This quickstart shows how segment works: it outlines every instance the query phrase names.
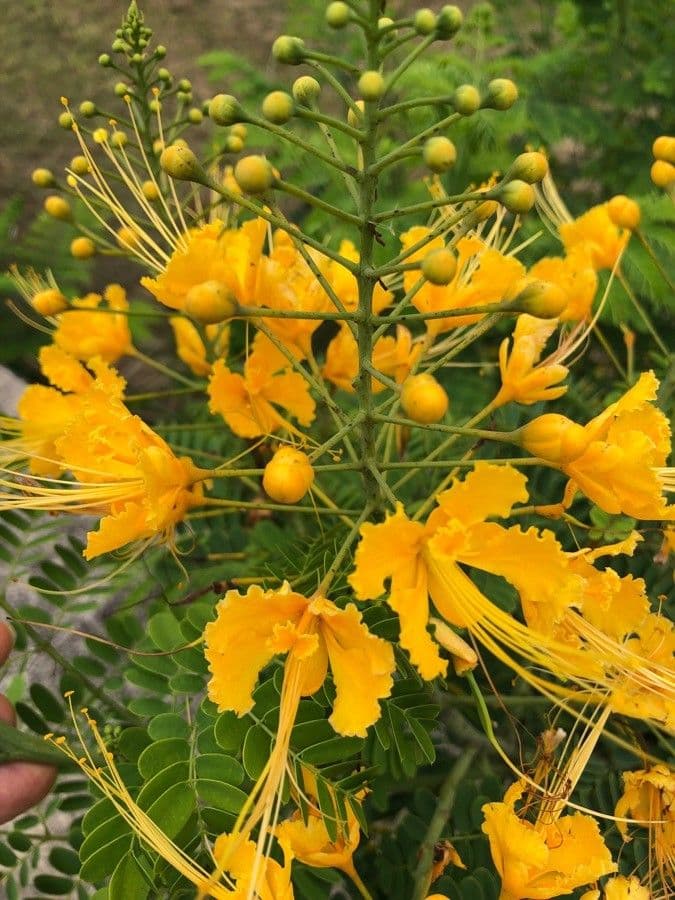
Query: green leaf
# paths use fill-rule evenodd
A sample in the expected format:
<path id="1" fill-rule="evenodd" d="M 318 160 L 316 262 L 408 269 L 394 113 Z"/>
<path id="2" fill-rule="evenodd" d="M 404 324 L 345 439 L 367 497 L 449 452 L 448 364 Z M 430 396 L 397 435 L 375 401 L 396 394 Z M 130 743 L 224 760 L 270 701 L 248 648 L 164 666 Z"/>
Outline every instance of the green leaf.
<path id="1" fill-rule="evenodd" d="M 104 797 L 95 803 L 84 815 L 81 825 L 82 831 L 85 835 L 89 834 L 102 824 L 117 815 L 116 809 L 110 798 Z"/>
<path id="2" fill-rule="evenodd" d="M 50 875 L 37 875 L 34 880 L 35 887 L 44 894 L 48 896 L 64 896 L 71 893 L 73 886 L 72 880 L 67 878 Z"/>
<path id="3" fill-rule="evenodd" d="M 225 712 L 216 719 L 214 730 L 215 739 L 220 747 L 227 751 L 235 751 L 239 749 L 246 734 L 250 727 L 250 719 L 247 717 L 238 717 L 234 712 Z"/>
<path id="4" fill-rule="evenodd" d="M 229 784 L 210 779 L 198 779 L 196 783 L 197 794 L 204 803 L 212 807 L 231 813 L 238 814 L 243 806 L 247 799 L 247 794 L 238 788 Z"/>
<path id="5" fill-rule="evenodd" d="M 145 780 L 149 779 L 166 768 L 173 763 L 188 760 L 190 756 L 190 746 L 187 740 L 179 738 L 167 738 L 150 744 L 140 755 L 137 762 L 139 771 Z"/>
<path id="6" fill-rule="evenodd" d="M 152 616 L 147 624 L 147 632 L 157 647 L 161 650 L 172 650 L 184 644 L 185 640 L 178 621 L 174 615 L 170 612 L 165 610 Z"/>
<path id="7" fill-rule="evenodd" d="M 133 726 L 124 730 L 121 734 L 118 741 L 118 747 L 120 754 L 132 763 L 136 763 L 144 749 L 148 747 L 151 742 L 149 735 L 144 728 Z"/>
<path id="8" fill-rule="evenodd" d="M 99 882 L 114 872 L 116 866 L 128 851 L 132 842 L 132 837 L 130 833 L 121 835 L 101 846 L 83 861 L 80 873 L 82 880 L 90 882 Z"/>
<path id="9" fill-rule="evenodd" d="M 146 690 L 165 696 L 167 687 L 166 678 L 161 675 L 134 666 L 127 668 L 124 672 L 125 678 L 131 683 Z"/>
<path id="10" fill-rule="evenodd" d="M 175 713 L 164 713 L 152 719 L 148 725 L 148 733 L 153 740 L 156 741 L 166 738 L 186 738 L 189 736 L 190 728 L 189 724 L 179 715 Z"/>
<path id="11" fill-rule="evenodd" d="M 33 731 L 40 735 L 47 734 L 50 730 L 47 724 L 33 709 L 22 702 L 17 702 L 15 705 L 17 716 Z"/>
<path id="12" fill-rule="evenodd" d="M 55 695 L 40 683 L 33 683 L 30 688 L 30 695 L 35 705 L 42 714 L 49 722 L 56 723 L 61 723 L 65 717 L 65 713 L 64 706 Z"/>
<path id="13" fill-rule="evenodd" d="M 159 825 L 168 838 L 173 839 L 180 831 L 188 821 L 196 808 L 194 792 L 188 783 L 171 786 L 147 811 L 150 818 Z"/>
<path id="14" fill-rule="evenodd" d="M 127 853 L 118 863 L 113 873 L 108 889 L 108 900 L 145 900 L 148 896 L 150 888 L 146 878 L 131 853 Z"/>
<path id="15" fill-rule="evenodd" d="M 67 875 L 77 875 L 80 870 L 80 860 L 77 854 L 65 847 L 57 846 L 52 849 L 49 855 L 49 863 L 58 871 Z"/>
<path id="16" fill-rule="evenodd" d="M 89 833 L 79 848 L 79 857 L 82 862 L 86 862 L 103 847 L 122 837 L 131 838 L 131 828 L 117 812 L 113 817 L 107 819 Z"/>
<path id="17" fill-rule="evenodd" d="M 336 842 L 338 835 L 337 809 L 335 805 L 333 792 L 327 784 L 325 779 L 321 777 L 317 777 L 316 781 L 317 789 L 317 797 L 324 824 L 331 841 Z"/>
<path id="18" fill-rule="evenodd" d="M 204 690 L 205 680 L 203 676 L 192 673 L 184 672 L 180 672 L 173 676 L 169 681 L 169 687 L 173 693 L 186 693 L 192 695 L 200 694 Z"/>
<path id="19" fill-rule="evenodd" d="M 257 725 L 249 728 L 244 741 L 242 755 L 243 765 L 250 778 L 255 781 L 263 771 L 271 752 L 272 738 L 261 726 Z"/>
<path id="20" fill-rule="evenodd" d="M 243 767 L 235 758 L 223 754 L 209 753 L 198 756 L 196 760 L 196 772 L 198 778 L 212 779 L 232 785 L 239 785 L 243 782 L 245 775 Z"/>
<path id="21" fill-rule="evenodd" d="M 169 765 L 145 783 L 138 795 L 137 802 L 141 808 L 146 809 L 153 803 L 172 785 L 187 781 L 190 775 L 190 768 L 188 760 L 182 760 Z"/>
<path id="22" fill-rule="evenodd" d="M 167 703 L 163 700 L 152 698 L 138 698 L 131 701 L 128 705 L 129 710 L 134 714 L 142 718 L 157 716 L 167 711 Z"/>
<path id="23" fill-rule="evenodd" d="M 27 836 L 20 832 L 14 831 L 7 835 L 7 843 L 15 850 L 22 852 L 26 852 L 32 847 L 32 841 Z"/>
<path id="24" fill-rule="evenodd" d="M 315 765 L 323 765 L 346 760 L 360 752 L 364 743 L 363 739 L 355 737 L 348 737 L 336 736 L 326 741 L 309 747 L 300 754 L 303 761 Z"/>
<path id="25" fill-rule="evenodd" d="M 0 866 L 9 868 L 14 866 L 17 860 L 16 854 L 4 843 L 0 842 Z"/>

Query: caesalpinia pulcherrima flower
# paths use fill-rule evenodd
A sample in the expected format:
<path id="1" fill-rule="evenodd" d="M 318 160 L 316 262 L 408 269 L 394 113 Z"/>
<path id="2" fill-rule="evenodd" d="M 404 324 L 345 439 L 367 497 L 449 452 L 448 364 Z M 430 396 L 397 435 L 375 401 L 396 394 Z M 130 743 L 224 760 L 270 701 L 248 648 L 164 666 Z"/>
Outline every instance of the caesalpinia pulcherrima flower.
<path id="1" fill-rule="evenodd" d="M 569 504 L 578 490 L 607 512 L 614 514 L 624 513 L 639 519 L 672 519 L 675 509 L 667 504 L 664 497 L 661 470 L 665 467 L 671 448 L 670 428 L 666 417 L 654 404 L 659 383 L 652 371 L 641 374 L 637 382 L 621 397 L 583 427 L 563 416 L 549 414 L 536 418 L 520 430 L 520 442 L 525 449 L 561 469 L 570 479 L 565 492 L 565 503 Z"/>
<path id="2" fill-rule="evenodd" d="M 72 309 L 62 313 L 56 317 L 57 326 L 53 336 L 55 344 L 74 357 L 85 362 L 97 356 L 109 363 L 114 363 L 121 357 L 134 352 L 128 318 L 125 314 L 129 308 L 124 289 L 118 285 L 114 284 L 107 287 L 103 295 L 92 293 L 71 302 Z M 98 311 L 104 299 L 109 312 Z"/>
<path id="3" fill-rule="evenodd" d="M 518 317 L 512 338 L 512 344 L 509 352 L 509 338 L 502 340 L 499 351 L 499 362 L 502 385 L 493 403 L 496 407 L 512 401 L 527 405 L 542 401 L 557 399 L 566 392 L 567 387 L 559 384 L 568 376 L 568 368 L 558 363 L 539 363 L 544 346 L 558 326 L 556 320 L 542 320 L 524 313 Z"/>
<path id="4" fill-rule="evenodd" d="M 258 900 L 293 900 L 294 894 L 291 878 L 291 866 L 293 855 L 287 842 L 280 837 L 279 842 L 284 852 L 284 865 L 269 857 L 257 859 L 256 844 L 252 841 L 239 841 L 236 836 L 223 834 L 216 839 L 213 850 L 215 860 L 227 859 L 226 873 L 236 882 L 230 895 L 235 900 L 245 900 L 249 897 L 254 897 Z"/>
<path id="5" fill-rule="evenodd" d="M 409 330 L 401 325 L 397 325 L 396 336 L 383 336 L 374 343 L 372 363 L 374 368 L 401 384 L 411 371 L 422 352 L 421 344 L 414 344 Z M 359 371 L 358 348 L 356 340 L 348 326 L 342 325 L 338 333 L 330 342 L 326 351 L 326 362 L 322 370 L 323 377 L 349 393 L 355 393 L 354 381 Z M 379 394 L 386 386 L 373 375 L 372 380 L 372 391 Z"/>
<path id="6" fill-rule="evenodd" d="M 229 326 L 225 324 L 216 324 L 206 325 L 204 329 L 204 339 L 194 324 L 186 318 L 181 316 L 173 316 L 169 321 L 173 330 L 176 347 L 176 354 L 190 369 L 196 376 L 207 376 L 211 374 L 213 361 L 227 356 L 229 341 Z"/>
<path id="7" fill-rule="evenodd" d="M 571 253 L 576 248 L 582 248 L 593 268 L 597 270 L 613 268 L 623 252 L 630 237 L 630 232 L 617 227 L 610 217 L 607 204 L 601 204 L 594 207 L 573 221 L 560 223 L 559 232 L 567 253 Z"/>
<path id="8" fill-rule="evenodd" d="M 584 320 L 589 316 L 597 289 L 598 278 L 582 243 L 572 247 L 565 257 L 546 257 L 540 260 L 529 269 L 528 276 L 555 284 L 562 289 L 567 299 L 567 304 L 558 317 L 563 322 Z"/>
<path id="9" fill-rule="evenodd" d="M 652 895 L 647 887 L 643 886 L 637 877 L 615 876 L 606 882 L 602 891 L 596 889 L 585 892 L 581 897 L 581 900 L 653 900 Z"/>

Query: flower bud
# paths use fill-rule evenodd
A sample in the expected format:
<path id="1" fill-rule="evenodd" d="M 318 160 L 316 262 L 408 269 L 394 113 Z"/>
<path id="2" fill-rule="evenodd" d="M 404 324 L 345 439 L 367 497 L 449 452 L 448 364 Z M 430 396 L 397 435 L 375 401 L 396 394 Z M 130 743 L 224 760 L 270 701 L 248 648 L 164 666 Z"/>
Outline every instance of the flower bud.
<path id="1" fill-rule="evenodd" d="M 192 150 L 185 144 L 174 143 L 162 151 L 159 162 L 162 169 L 173 179 L 197 182 L 204 182 L 205 174 L 201 165 Z"/>
<path id="2" fill-rule="evenodd" d="M 142 183 L 141 188 L 144 197 L 149 201 L 155 201 L 159 199 L 160 193 L 157 185 L 152 180 L 147 180 Z"/>
<path id="3" fill-rule="evenodd" d="M 294 114 L 295 110 L 293 98 L 287 93 L 283 91 L 273 91 L 264 98 L 262 105 L 262 115 L 269 121 L 275 124 L 284 124 L 290 120 Z"/>
<path id="4" fill-rule="evenodd" d="M 531 210 L 535 202 L 535 195 L 534 190 L 531 185 L 524 181 L 520 180 L 512 180 L 501 186 L 498 191 L 499 201 L 505 208 L 511 212 L 518 214 L 523 214 Z"/>
<path id="5" fill-rule="evenodd" d="M 304 48 L 304 42 L 299 38 L 294 36 L 282 35 L 276 39 L 272 47 L 272 56 L 279 62 L 283 64 L 294 65 L 298 65 L 303 62 L 305 57 Z"/>
<path id="6" fill-rule="evenodd" d="M 169 70 L 165 67 L 161 67 L 157 73 L 157 77 L 162 81 L 168 83 L 172 81 L 172 76 Z"/>
<path id="7" fill-rule="evenodd" d="M 190 123 L 194 125 L 197 125 L 202 123 L 204 116 L 201 110 L 193 106 L 188 112 L 187 118 Z"/>
<path id="8" fill-rule="evenodd" d="M 486 200 L 476 205 L 467 215 L 463 220 L 463 226 L 468 228 L 476 225 L 486 220 L 496 213 L 498 206 L 498 202 L 491 200 Z"/>
<path id="9" fill-rule="evenodd" d="M 74 120 L 70 112 L 65 111 L 61 113 L 58 117 L 58 122 L 59 126 L 69 131 L 73 126 Z"/>
<path id="10" fill-rule="evenodd" d="M 657 159 L 653 164 L 650 171 L 651 180 L 657 187 L 666 188 L 675 181 L 675 165 L 663 160 Z"/>
<path id="11" fill-rule="evenodd" d="M 89 173 L 90 169 L 89 164 L 85 156 L 79 155 L 72 158 L 69 168 L 77 175 L 83 176 Z"/>
<path id="12" fill-rule="evenodd" d="M 545 156 L 539 152 L 533 151 L 523 153 L 516 157 L 507 171 L 504 177 L 504 181 L 516 180 L 520 180 L 530 184 L 541 182 L 548 172 L 548 162 Z"/>
<path id="13" fill-rule="evenodd" d="M 148 103 L 148 109 L 153 112 L 156 113 L 160 112 L 162 108 L 162 104 L 159 99 L 155 98 Z"/>
<path id="14" fill-rule="evenodd" d="M 249 155 L 238 161 L 234 169 L 234 177 L 238 185 L 245 193 L 256 194 L 264 193 L 272 186 L 275 177 L 271 164 L 264 156 L 256 155 Z"/>
<path id="15" fill-rule="evenodd" d="M 228 287 L 222 282 L 215 280 L 211 280 L 194 285 L 188 292 L 185 299 L 185 312 L 193 318 L 205 324 L 216 324 L 230 318 L 236 313 L 238 306 L 236 299 Z"/>
<path id="16" fill-rule="evenodd" d="M 192 88 L 192 84 L 190 80 L 182 77 L 178 83 L 178 90 L 187 93 L 191 92 Z"/>
<path id="17" fill-rule="evenodd" d="M 438 285 L 448 285 L 455 275 L 457 267 L 457 261 L 455 255 L 448 248 L 441 248 L 432 251 L 425 256 L 421 265 L 421 269 L 422 273 L 427 280 L 433 284 Z"/>
<path id="18" fill-rule="evenodd" d="M 456 112 L 464 116 L 469 116 L 476 112 L 480 107 L 481 103 L 480 93 L 475 86 L 469 84 L 465 84 L 457 87 L 454 92 L 453 97 L 453 102 Z"/>
<path id="19" fill-rule="evenodd" d="M 101 53 L 98 59 L 98 63 L 103 67 L 109 67 L 112 61 L 110 55 L 106 53 Z"/>
<path id="20" fill-rule="evenodd" d="M 154 54 L 157 59 L 161 59 L 165 57 L 167 53 L 167 48 L 163 45 L 158 45 L 155 49 Z"/>
<path id="21" fill-rule="evenodd" d="M 610 218 L 615 226 L 633 231 L 638 228 L 641 218 L 641 211 L 639 205 L 635 201 L 624 195 L 617 195 L 611 198 L 607 205 L 607 211 Z"/>
<path id="22" fill-rule="evenodd" d="M 387 16 L 383 16 L 378 19 L 378 30 L 382 31 L 383 30 L 389 28 L 394 25 L 394 20 Z"/>
<path id="23" fill-rule="evenodd" d="M 243 141 L 245 141 L 248 134 L 248 130 L 246 126 L 242 123 L 237 123 L 230 128 L 230 134 L 239 138 Z"/>
<path id="24" fill-rule="evenodd" d="M 307 455 L 303 452 L 290 447 L 280 447 L 265 468 L 263 479 L 263 487 L 268 496 L 276 502 L 284 504 L 296 504 L 307 494 L 314 480 L 314 471 Z"/>
<path id="25" fill-rule="evenodd" d="M 424 425 L 439 422 L 447 412 L 449 404 L 449 399 L 445 390 L 431 374 L 410 375 L 402 384 L 400 395 L 401 405 L 407 416 L 414 421 Z"/>
<path id="26" fill-rule="evenodd" d="M 125 225 L 118 229 L 116 235 L 117 243 L 124 249 L 133 249 L 139 245 L 140 241 L 138 233 L 132 228 Z"/>
<path id="27" fill-rule="evenodd" d="M 436 28 L 439 39 L 446 40 L 452 38 L 462 26 L 463 20 L 463 15 L 460 9 L 454 5 L 447 5 L 442 7 L 438 15 Z"/>
<path id="28" fill-rule="evenodd" d="M 96 144 L 105 144 L 108 140 L 108 130 L 102 127 L 95 129 L 92 133 L 92 138 Z"/>
<path id="29" fill-rule="evenodd" d="M 437 26 L 437 16 L 431 9 L 423 8 L 417 11 L 414 16 L 413 23 L 416 32 L 421 35 L 428 35 L 433 33 Z"/>
<path id="30" fill-rule="evenodd" d="M 65 221 L 69 221 L 72 217 L 72 213 L 70 205 L 67 200 L 57 195 L 51 195 L 44 200 L 44 209 L 51 217 Z"/>
<path id="31" fill-rule="evenodd" d="M 246 116 L 242 107 L 238 100 L 234 96 L 226 94 L 218 94 L 212 98 L 209 104 L 209 116 L 217 125 L 224 126 L 233 125 L 246 120 Z"/>
<path id="32" fill-rule="evenodd" d="M 127 48 L 127 44 L 120 38 L 116 38 L 113 42 L 111 46 L 112 52 L 120 53 L 124 52 Z"/>
<path id="33" fill-rule="evenodd" d="M 492 108 L 503 111 L 509 109 L 515 102 L 518 98 L 518 91 L 514 82 L 510 79 L 498 78 L 493 80 L 488 84 L 487 93 L 483 101 L 484 108 Z"/>
<path id="34" fill-rule="evenodd" d="M 31 302 L 34 309 L 41 315 L 46 317 L 55 315 L 61 312 L 67 308 L 69 304 L 67 299 L 58 289 L 50 288 L 45 290 L 40 291 L 33 296 Z"/>
<path id="35" fill-rule="evenodd" d="M 79 107 L 80 114 L 84 117 L 89 118 L 93 117 L 96 113 L 96 105 L 91 101 L 87 100 L 82 102 Z"/>
<path id="36" fill-rule="evenodd" d="M 563 415 L 549 413 L 536 418 L 517 431 L 518 442 L 523 448 L 535 456 L 553 463 L 562 464 L 569 463 L 583 454 L 590 441 L 583 427 Z"/>
<path id="37" fill-rule="evenodd" d="M 118 148 L 124 147 L 128 142 L 128 136 L 125 132 L 116 129 L 113 133 L 111 137 L 110 142 L 111 146 Z"/>
<path id="38" fill-rule="evenodd" d="M 384 92 L 385 84 L 383 77 L 380 72 L 372 70 L 363 73 L 359 79 L 358 84 L 358 88 L 361 95 L 365 101 L 373 102 L 381 98 Z"/>
<path id="39" fill-rule="evenodd" d="M 55 180 L 52 172 L 45 168 L 36 168 L 31 175 L 32 182 L 37 186 L 43 188 L 47 188 L 53 185 Z"/>
<path id="40" fill-rule="evenodd" d="M 311 76 L 301 76 L 293 82 L 292 91 L 293 96 L 297 102 L 303 105 L 308 106 L 319 97 L 321 90 L 321 86 L 319 82 Z"/>
<path id="41" fill-rule="evenodd" d="M 663 135 L 655 139 L 652 149 L 655 159 L 667 162 L 671 164 L 675 165 L 675 137 Z"/>
<path id="42" fill-rule="evenodd" d="M 335 29 L 340 29 L 346 26 L 349 22 L 351 18 L 351 11 L 348 5 L 340 0 L 335 0 L 327 6 L 325 13 L 325 20 L 329 26 Z"/>
<path id="43" fill-rule="evenodd" d="M 455 163 L 457 156 L 456 148 L 452 142 L 448 138 L 440 136 L 436 136 L 428 139 L 425 143 L 423 149 L 423 159 L 426 165 L 435 173 L 442 173 L 446 171 Z"/>
<path id="44" fill-rule="evenodd" d="M 116 96 L 121 98 L 132 93 L 132 89 L 129 85 L 122 81 L 116 83 L 113 90 Z"/>
<path id="45" fill-rule="evenodd" d="M 96 246 L 90 238 L 86 237 L 77 237 L 70 243 L 70 251 L 72 256 L 77 259 L 84 260 L 93 257 L 96 253 Z"/>
<path id="46" fill-rule="evenodd" d="M 509 308 L 515 311 L 528 314 L 541 319 L 553 319 L 558 317 L 568 304 L 568 298 L 564 291 L 556 284 L 541 280 L 532 281 L 524 284 L 521 279 L 507 294 L 506 298 Z"/>
<path id="47" fill-rule="evenodd" d="M 358 100 L 354 102 L 360 113 L 358 117 L 352 108 L 349 109 L 347 115 L 347 120 L 349 125 L 354 128 L 358 128 L 362 125 L 363 119 L 362 113 L 365 111 L 365 104 L 363 100 Z"/>
<path id="48" fill-rule="evenodd" d="M 244 148 L 245 144 L 241 137 L 235 134 L 229 134 L 225 140 L 224 147 L 225 152 L 236 154 L 240 153 Z"/>

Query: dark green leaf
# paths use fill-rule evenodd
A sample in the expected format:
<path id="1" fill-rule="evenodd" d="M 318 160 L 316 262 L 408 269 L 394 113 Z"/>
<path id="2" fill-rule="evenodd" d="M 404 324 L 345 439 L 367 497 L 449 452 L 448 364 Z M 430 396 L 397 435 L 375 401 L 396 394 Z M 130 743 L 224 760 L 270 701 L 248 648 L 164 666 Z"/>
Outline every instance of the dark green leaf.
<path id="1" fill-rule="evenodd" d="M 149 893 L 150 888 L 144 875 L 132 854 L 128 853 L 120 859 L 115 869 L 108 888 L 108 900 L 145 900 Z"/>
<path id="2" fill-rule="evenodd" d="M 187 740 L 179 738 L 167 738 L 150 744 L 140 755 L 137 762 L 139 771 L 144 779 L 148 780 L 161 771 L 176 762 L 188 760 L 190 755 L 190 746 Z"/>
<path id="3" fill-rule="evenodd" d="M 173 785 L 187 781 L 190 774 L 190 768 L 188 760 L 182 760 L 169 765 L 145 783 L 137 798 L 138 805 L 143 809 L 147 809 L 153 803 L 169 788 Z"/>
<path id="4" fill-rule="evenodd" d="M 246 734 L 250 727 L 250 720 L 246 717 L 238 717 L 234 712 L 226 712 L 218 716 L 216 720 L 214 728 L 215 738 L 219 746 L 226 751 L 235 751 L 239 749 Z"/>
<path id="5" fill-rule="evenodd" d="M 267 762 L 271 751 L 272 739 L 270 735 L 260 726 L 256 725 L 249 729 L 244 740 L 242 755 L 242 761 L 245 769 L 250 778 L 254 781 L 260 776 Z"/>
<path id="6" fill-rule="evenodd" d="M 52 849 L 49 855 L 49 863 L 58 871 L 67 875 L 77 875 L 80 870 L 80 860 L 77 854 L 65 847 L 57 846 Z"/>
<path id="7" fill-rule="evenodd" d="M 228 812 L 238 814 L 247 799 L 247 794 L 230 784 L 224 783 L 210 779 L 198 779 L 196 783 L 197 794 L 203 802 L 209 806 Z"/>
<path id="8" fill-rule="evenodd" d="M 166 738 L 188 738 L 190 729 L 188 723 L 179 715 L 175 713 L 164 713 L 152 719 L 148 726 L 148 732 L 151 738 L 156 741 Z"/>
<path id="9" fill-rule="evenodd" d="M 65 712 L 63 704 L 55 695 L 40 683 L 33 683 L 30 688 L 30 695 L 35 705 L 46 719 L 50 722 L 57 723 L 61 723 L 65 717 Z"/>
<path id="10" fill-rule="evenodd" d="M 93 882 L 101 881 L 112 873 L 121 858 L 127 853 L 132 841 L 131 832 L 121 835 L 100 846 L 83 860 L 80 875 L 84 881 Z"/>
<path id="11" fill-rule="evenodd" d="M 231 756 L 215 753 L 199 755 L 196 760 L 196 772 L 198 778 L 212 779 L 234 785 L 240 785 L 244 779 L 244 770 L 240 763 Z"/>
<path id="12" fill-rule="evenodd" d="M 64 896 L 71 893 L 73 885 L 72 879 L 50 875 L 36 875 L 34 882 L 35 887 L 47 896 Z"/>
<path id="13" fill-rule="evenodd" d="M 180 831 L 195 811 L 195 797 L 192 788 L 187 784 L 178 784 L 168 789 L 147 811 L 150 818 L 159 825 L 168 838 L 173 839 Z"/>

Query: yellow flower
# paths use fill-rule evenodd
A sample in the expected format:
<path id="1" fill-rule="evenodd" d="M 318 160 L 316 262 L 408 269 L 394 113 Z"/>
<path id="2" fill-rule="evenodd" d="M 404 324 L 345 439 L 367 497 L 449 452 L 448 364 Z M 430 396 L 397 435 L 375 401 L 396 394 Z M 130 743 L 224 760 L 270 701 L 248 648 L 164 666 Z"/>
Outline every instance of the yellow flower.
<path id="1" fill-rule="evenodd" d="M 558 817 L 542 817 L 534 824 L 516 815 L 515 805 L 524 793 L 525 787 L 522 783 L 516 783 L 507 790 L 503 802 L 486 804 L 482 807 L 485 819 L 482 829 L 488 836 L 493 861 L 502 881 L 500 900 L 547 900 L 571 893 L 577 888 L 617 869 L 603 841 L 596 822 L 589 816 L 580 814 Z"/>
<path id="2" fill-rule="evenodd" d="M 257 219 L 246 222 L 239 229 L 227 229 L 222 222 L 216 220 L 188 232 L 183 241 L 178 244 L 164 268 L 156 278 L 142 277 L 141 284 L 163 304 L 173 309 L 183 309 L 187 295 L 191 289 L 207 282 L 217 282 L 223 284 L 242 304 L 252 304 L 262 288 L 262 249 L 267 227 L 263 219 Z"/>
<path id="3" fill-rule="evenodd" d="M 204 339 L 195 325 L 186 318 L 179 316 L 173 316 L 169 321 L 174 333 L 177 355 L 191 370 L 195 375 L 200 376 L 211 375 L 212 365 L 208 358 L 227 357 L 229 341 L 229 325 L 223 323 L 206 325 L 204 329 Z"/>
<path id="4" fill-rule="evenodd" d="M 631 817 L 638 820 L 635 824 L 648 830 L 650 851 L 656 865 L 656 870 L 664 888 L 668 889 L 668 896 L 672 890 L 675 873 L 675 773 L 664 764 L 656 764 L 653 768 L 623 773 L 624 791 L 615 808 L 615 814 L 618 818 L 617 825 L 625 840 L 629 840 L 627 823 L 619 820 L 625 817 Z M 636 900 L 641 896 L 636 894 Z"/>
<path id="5" fill-rule="evenodd" d="M 251 438 L 270 434 L 282 428 L 298 434 L 298 430 L 277 411 L 276 406 L 286 410 L 304 426 L 311 424 L 315 413 L 315 404 L 310 394 L 306 380 L 298 373 L 285 370 L 279 371 L 286 361 L 280 353 L 270 353 L 265 346 L 257 345 L 246 360 L 243 376 L 233 372 L 219 359 L 214 365 L 208 387 L 209 407 L 212 413 L 222 415 L 232 431 L 240 437 Z"/>
<path id="6" fill-rule="evenodd" d="M 605 883 L 602 895 L 603 900 L 652 900 L 652 896 L 648 888 L 642 885 L 637 877 L 633 876 L 628 877 L 622 876 L 617 876 L 610 879 Z M 579 900 L 600 900 L 602 893 L 598 890 L 592 890 L 584 893 Z"/>
<path id="7" fill-rule="evenodd" d="M 383 336 L 376 341 L 373 350 L 372 363 L 377 370 L 401 383 L 405 380 L 422 352 L 421 344 L 414 345 L 410 331 L 402 325 L 397 325 L 396 336 Z M 350 394 L 355 392 L 354 382 L 359 370 L 357 342 L 347 325 L 343 323 L 338 333 L 331 341 L 327 347 L 325 364 L 322 370 L 322 376 Z M 374 393 L 380 393 L 386 386 L 372 376 L 371 388 Z"/>
<path id="8" fill-rule="evenodd" d="M 213 855 L 216 860 L 227 858 L 225 869 L 236 881 L 236 886 L 231 893 L 234 900 L 244 900 L 248 897 L 255 896 L 256 900 L 293 900 L 294 895 L 291 879 L 291 866 L 293 854 L 289 852 L 284 842 L 280 841 L 284 854 L 284 866 L 269 857 L 260 860 L 256 859 L 256 844 L 251 841 L 242 841 L 233 835 L 223 834 L 216 839 L 213 849 Z M 258 871 L 253 885 L 253 874 Z"/>
<path id="9" fill-rule="evenodd" d="M 612 514 L 622 513 L 640 519 L 673 519 L 674 508 L 665 503 L 661 473 L 671 450 L 670 429 L 666 416 L 653 405 L 659 384 L 653 372 L 647 372 L 618 400 L 582 428 L 570 420 L 560 416 L 556 428 L 566 424 L 568 433 L 576 436 L 572 450 L 561 456 L 560 445 L 554 444 L 548 449 L 539 439 L 542 424 L 546 424 L 546 416 L 534 420 L 520 430 L 522 446 L 556 465 L 570 478 L 565 495 L 565 504 L 569 505 L 578 489 L 602 509 Z M 530 441 L 537 434 L 536 446 Z"/>
<path id="10" fill-rule="evenodd" d="M 426 281 L 411 300 L 419 312 L 425 313 L 446 310 L 459 311 L 463 308 L 498 303 L 503 300 L 509 289 L 524 276 L 525 270 L 521 263 L 512 256 L 506 256 L 474 236 L 466 236 L 459 239 L 454 249 L 457 255 L 457 271 L 450 284 L 438 286 Z M 425 323 L 428 334 L 434 336 L 451 329 L 477 322 L 482 318 L 482 313 L 449 318 L 427 319 Z M 421 240 L 430 230 L 421 226 L 415 226 L 400 237 L 405 250 Z M 416 251 L 408 257 L 407 262 L 416 262 L 433 250 L 443 246 L 443 240 L 432 239 L 420 250 Z M 403 283 L 405 292 L 409 291 L 419 280 L 421 273 L 419 269 L 405 271 Z"/>
<path id="11" fill-rule="evenodd" d="M 367 728 L 380 716 L 379 700 L 390 694 L 394 661 L 392 648 L 387 642 L 370 634 L 353 603 L 342 610 L 321 596 L 308 599 L 293 591 L 286 583 L 279 591 L 265 591 L 253 585 L 244 597 L 236 591 L 228 591 L 218 608 L 217 620 L 207 625 L 204 633 L 205 653 L 212 675 L 208 688 L 210 697 L 220 710 L 232 710 L 241 716 L 253 707 L 253 692 L 260 670 L 277 654 L 286 653 L 300 662 L 300 694 L 309 696 L 321 687 L 330 665 L 336 688 L 336 698 L 330 722 L 340 734 L 365 736 Z"/>
<path id="12" fill-rule="evenodd" d="M 191 507 L 202 501 L 201 482 L 206 474 L 195 467 L 189 458 L 177 458 L 164 440 L 138 417 L 130 413 L 120 398 L 120 381 L 103 362 L 94 360 L 90 363 L 97 376 L 91 388 L 82 394 L 77 406 L 77 415 L 66 423 L 60 435 L 52 439 L 54 451 L 53 463 L 76 479 L 60 485 L 48 478 L 45 486 L 40 480 L 23 483 L 9 476 L 1 479 L 0 508 L 23 507 L 94 514 L 101 517 L 99 530 L 90 532 L 84 554 L 87 559 L 120 548 L 133 541 L 150 539 L 157 536 L 170 541 L 176 525 Z M 49 408 L 52 396 L 43 399 Z"/>
<path id="13" fill-rule="evenodd" d="M 339 833 L 335 840 L 330 838 L 321 814 L 310 806 L 308 818 L 304 822 L 299 811 L 278 825 L 275 832 L 282 846 L 287 846 L 295 859 L 309 866 L 317 868 L 337 868 L 350 875 L 354 870 L 353 855 L 358 846 L 360 838 L 359 824 L 350 808 L 347 808 L 348 819 L 344 832 Z"/>
<path id="14" fill-rule="evenodd" d="M 545 257 L 538 261 L 529 271 L 529 277 L 553 283 L 563 290 L 567 298 L 567 305 L 559 317 L 561 322 L 585 320 L 590 315 L 593 301 L 597 290 L 598 280 L 597 274 L 591 265 L 583 244 L 578 244 L 564 257 Z"/>
<path id="15" fill-rule="evenodd" d="M 107 287 L 102 298 L 99 294 L 91 293 L 80 299 L 74 299 L 71 303 L 72 310 L 59 314 L 56 318 L 58 324 L 53 337 L 57 346 L 74 357 L 85 362 L 98 356 L 105 361 L 111 363 L 128 354 L 132 354 L 134 350 L 126 312 L 129 308 L 124 289 L 118 285 L 114 284 Z M 110 312 L 101 312 L 97 311 L 104 299 Z"/>
<path id="16" fill-rule="evenodd" d="M 502 385 L 493 403 L 497 407 L 513 401 L 528 405 L 541 401 L 557 399 L 567 391 L 567 386 L 557 386 L 567 375 L 569 370 L 565 366 L 558 364 L 538 364 L 545 344 L 557 327 L 557 321 L 539 319 L 524 313 L 518 317 L 512 339 L 513 343 L 509 354 L 509 338 L 505 339 L 499 347 L 499 361 Z"/>
<path id="17" fill-rule="evenodd" d="M 568 254 L 575 248 L 581 247 L 595 270 L 612 269 L 622 253 L 630 238 L 630 232 L 624 229 L 620 229 L 612 222 L 606 203 L 594 207 L 575 220 L 561 223 L 558 231 Z"/>

